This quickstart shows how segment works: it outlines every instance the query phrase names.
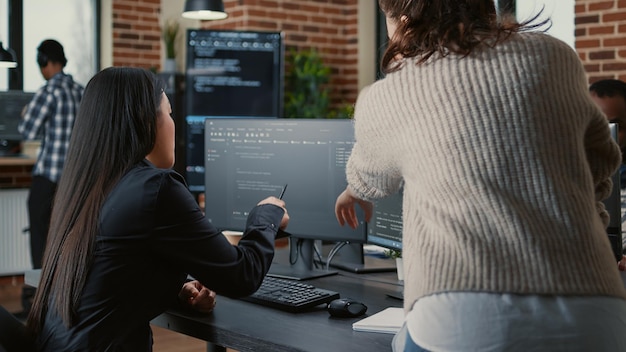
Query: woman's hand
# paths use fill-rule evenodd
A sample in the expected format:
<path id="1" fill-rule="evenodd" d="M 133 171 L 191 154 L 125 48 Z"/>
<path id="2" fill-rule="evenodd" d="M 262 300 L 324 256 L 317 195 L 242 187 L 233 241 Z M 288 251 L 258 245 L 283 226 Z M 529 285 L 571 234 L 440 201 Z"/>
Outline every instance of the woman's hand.
<path id="1" fill-rule="evenodd" d="M 205 313 L 210 313 L 216 305 L 216 293 L 213 291 L 205 287 L 198 281 L 191 281 L 184 284 L 178 295 L 179 299 L 187 306 L 197 311 Z"/>
<path id="2" fill-rule="evenodd" d="M 626 271 L 626 256 L 622 256 L 622 258 L 618 263 L 618 269 L 621 271 Z"/>
<path id="3" fill-rule="evenodd" d="M 369 222 L 373 212 L 373 203 L 358 198 L 347 188 L 337 198 L 335 206 L 335 212 L 338 222 L 342 226 L 346 223 L 353 229 L 358 226 L 358 220 L 355 209 L 357 204 L 364 210 L 365 216 L 365 221 Z"/>
<path id="4" fill-rule="evenodd" d="M 287 226 L 289 221 L 289 216 L 284 201 L 273 196 L 271 196 L 259 202 L 257 205 L 270 204 L 272 204 L 282 208 L 284 210 L 284 214 L 280 224 L 280 229 L 284 230 Z"/>

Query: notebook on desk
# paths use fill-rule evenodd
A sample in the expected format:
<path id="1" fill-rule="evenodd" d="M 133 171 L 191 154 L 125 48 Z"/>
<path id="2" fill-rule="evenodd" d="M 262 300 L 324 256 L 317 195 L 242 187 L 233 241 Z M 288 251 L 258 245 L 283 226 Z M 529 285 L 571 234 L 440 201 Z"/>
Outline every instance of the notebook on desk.
<path id="1" fill-rule="evenodd" d="M 352 326 L 354 331 L 373 332 L 395 334 L 400 330 L 404 322 L 404 315 L 403 308 L 389 307 L 375 314 L 356 322 Z"/>

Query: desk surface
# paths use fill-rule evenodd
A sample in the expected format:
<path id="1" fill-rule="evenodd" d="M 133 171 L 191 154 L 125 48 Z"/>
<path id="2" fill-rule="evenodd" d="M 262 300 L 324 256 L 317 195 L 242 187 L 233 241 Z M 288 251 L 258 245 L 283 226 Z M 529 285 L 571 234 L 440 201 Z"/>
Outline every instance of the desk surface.
<path id="1" fill-rule="evenodd" d="M 401 307 L 402 301 L 387 297 L 386 293 L 397 289 L 395 273 L 365 274 L 340 274 L 307 281 L 315 286 L 336 291 L 343 297 L 348 297 L 365 303 L 368 307 L 366 315 L 356 318 L 331 318 L 323 306 L 304 313 L 290 313 L 248 302 L 218 296 L 216 309 L 210 314 L 202 315 L 188 312 L 170 311 L 162 314 L 153 320 L 152 324 L 204 340 L 220 346 L 231 348 L 242 351 L 391 351 L 392 334 L 352 331 L 352 323 L 391 306 Z"/>
<path id="2" fill-rule="evenodd" d="M 24 165 L 28 166 L 33 165 L 35 164 L 36 160 L 28 157 L 22 156 L 17 156 L 15 157 L 0 157 L 0 166 L 20 166 Z"/>
<path id="3" fill-rule="evenodd" d="M 341 297 L 354 299 L 364 303 L 369 307 L 366 314 L 357 318 L 334 318 L 329 315 L 323 305 L 306 312 L 291 313 L 239 300 L 218 296 L 216 309 L 209 314 L 172 310 L 165 312 L 151 321 L 154 325 L 204 340 L 212 344 L 237 350 L 242 352 L 249 351 L 259 352 L 302 351 L 391 351 L 392 334 L 352 331 L 352 323 L 379 312 L 388 307 L 402 307 L 402 301 L 388 297 L 387 293 L 395 292 L 399 288 L 396 273 L 353 274 L 340 272 L 339 274 L 305 281 L 318 287 L 339 292 Z M 32 270 L 25 273 L 25 283 L 34 286 L 39 283 L 40 270 Z"/>

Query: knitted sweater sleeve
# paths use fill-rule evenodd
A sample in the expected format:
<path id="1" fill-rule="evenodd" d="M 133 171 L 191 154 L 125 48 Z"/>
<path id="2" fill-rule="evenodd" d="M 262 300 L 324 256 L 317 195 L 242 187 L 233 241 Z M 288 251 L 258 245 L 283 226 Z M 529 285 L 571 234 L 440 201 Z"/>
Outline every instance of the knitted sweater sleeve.
<path id="1" fill-rule="evenodd" d="M 584 139 L 587 158 L 592 174 L 595 190 L 596 208 L 602 220 L 605 227 L 609 225 L 609 215 L 604 206 L 603 202 L 609 195 L 613 186 L 611 176 L 615 172 L 620 163 L 621 157 L 619 146 L 611 139 L 609 129 L 605 118 L 600 111 L 594 111 L 594 118 L 588 128 Z"/>
<path id="2" fill-rule="evenodd" d="M 390 131 L 383 126 L 377 126 L 373 123 L 374 117 L 374 110 L 369 107 L 370 100 L 367 94 L 371 94 L 375 91 L 366 86 L 359 95 L 355 109 L 355 136 L 356 142 L 347 165 L 346 173 L 349 187 L 359 198 L 367 200 L 379 199 L 399 191 L 402 184 L 402 177 L 400 169 L 396 161 L 396 156 L 386 148 L 380 148 L 374 143 L 366 143 L 370 140 L 378 140 Z"/>

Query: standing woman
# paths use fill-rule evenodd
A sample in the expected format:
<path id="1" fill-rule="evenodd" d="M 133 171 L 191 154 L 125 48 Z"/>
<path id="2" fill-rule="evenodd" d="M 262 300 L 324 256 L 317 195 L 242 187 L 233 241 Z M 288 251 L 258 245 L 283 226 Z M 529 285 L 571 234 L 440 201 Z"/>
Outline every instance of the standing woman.
<path id="1" fill-rule="evenodd" d="M 163 83 L 147 70 L 136 68 L 107 68 L 94 76 L 87 85 L 71 139 L 65 170 L 54 203 L 49 238 L 44 258 L 41 280 L 27 325 L 35 334 L 38 351 L 151 351 L 152 339 L 149 321 L 167 309 L 182 303 L 206 312 L 213 309 L 215 292 L 232 297 L 249 295 L 257 289 L 270 266 L 274 252 L 274 238 L 278 229 L 286 226 L 289 219 L 282 200 L 269 196 L 250 211 L 245 233 L 238 246 L 234 246 L 205 218 L 181 176 L 170 169 L 174 162 L 174 124 Z M 188 273 L 199 281 L 185 284 Z"/>
<path id="2" fill-rule="evenodd" d="M 562 42 L 543 33 L 524 31 L 538 26 L 498 21 L 493 0 L 378 0 L 386 16 L 390 41 L 382 62 L 386 77 L 362 91 L 354 111 L 356 143 L 347 166 L 348 188 L 337 198 L 336 213 L 340 223 L 356 226 L 355 205 L 366 208 L 366 220 L 371 214 L 371 200 L 379 199 L 403 189 L 403 238 L 405 326 L 394 340 L 394 351 L 626 351 L 626 294 L 605 231 L 609 218 L 601 201 L 610 194 L 610 177 L 620 164 L 619 146 L 611 139 L 606 118 L 589 98 L 585 73 L 576 53 Z"/>

